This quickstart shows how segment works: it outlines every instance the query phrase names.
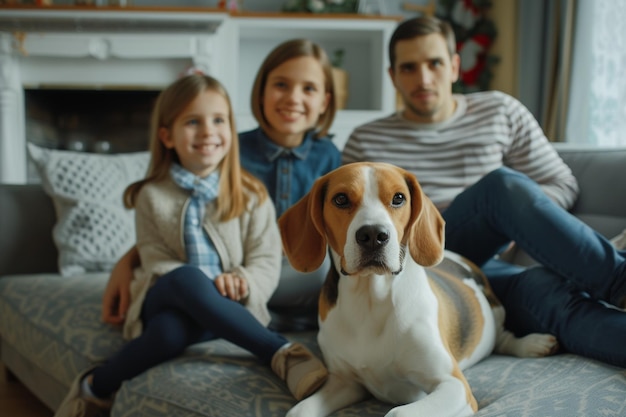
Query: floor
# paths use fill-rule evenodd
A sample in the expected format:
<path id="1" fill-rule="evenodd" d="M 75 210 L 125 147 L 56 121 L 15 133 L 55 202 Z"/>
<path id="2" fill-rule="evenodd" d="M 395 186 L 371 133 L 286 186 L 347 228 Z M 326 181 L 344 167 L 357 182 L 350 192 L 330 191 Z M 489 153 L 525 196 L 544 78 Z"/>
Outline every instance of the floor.
<path id="1" fill-rule="evenodd" d="M 19 381 L 14 378 L 10 377 L 3 364 L 0 362 L 0 416 L 13 417 L 53 417 L 53 412 L 49 409 L 26 389 Z"/>

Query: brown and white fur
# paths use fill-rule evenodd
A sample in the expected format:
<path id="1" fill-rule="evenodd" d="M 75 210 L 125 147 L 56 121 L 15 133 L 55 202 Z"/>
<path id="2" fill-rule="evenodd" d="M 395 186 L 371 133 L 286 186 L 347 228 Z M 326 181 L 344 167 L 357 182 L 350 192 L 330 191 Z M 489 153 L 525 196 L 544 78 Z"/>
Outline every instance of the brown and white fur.
<path id="1" fill-rule="evenodd" d="M 322 264 L 328 249 L 334 265 L 322 289 L 319 301 L 319 325 L 318 341 L 330 374 L 328 381 L 318 392 L 294 406 L 287 415 L 291 417 L 326 416 L 334 411 L 367 398 L 370 394 L 381 400 L 396 405 L 386 415 L 396 417 L 468 416 L 477 412 L 477 403 L 462 371 L 493 352 L 528 357 L 550 355 L 558 345 L 554 336 L 534 334 L 518 339 L 503 328 L 504 312 L 478 269 L 446 268 L 437 273 L 434 267 L 444 259 L 444 221 L 432 202 L 425 196 L 413 175 L 393 165 L 378 163 L 355 163 L 343 166 L 317 180 L 309 193 L 279 218 L 285 252 L 294 268 L 301 271 L 313 271 Z M 482 277 L 478 284 L 471 276 Z"/>

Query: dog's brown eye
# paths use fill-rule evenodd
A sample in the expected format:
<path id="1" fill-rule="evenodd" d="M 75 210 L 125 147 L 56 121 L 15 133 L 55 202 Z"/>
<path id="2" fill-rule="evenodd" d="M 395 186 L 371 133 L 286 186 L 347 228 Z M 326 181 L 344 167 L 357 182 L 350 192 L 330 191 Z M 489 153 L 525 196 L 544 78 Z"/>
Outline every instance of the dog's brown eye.
<path id="1" fill-rule="evenodd" d="M 396 193 L 393 198 L 392 201 L 392 207 L 400 207 L 404 205 L 406 201 L 406 197 L 401 193 Z"/>
<path id="2" fill-rule="evenodd" d="M 337 194 L 333 197 L 332 201 L 334 205 L 340 208 L 345 208 L 349 206 L 349 201 L 348 196 L 344 193 L 340 193 L 338 194 Z"/>

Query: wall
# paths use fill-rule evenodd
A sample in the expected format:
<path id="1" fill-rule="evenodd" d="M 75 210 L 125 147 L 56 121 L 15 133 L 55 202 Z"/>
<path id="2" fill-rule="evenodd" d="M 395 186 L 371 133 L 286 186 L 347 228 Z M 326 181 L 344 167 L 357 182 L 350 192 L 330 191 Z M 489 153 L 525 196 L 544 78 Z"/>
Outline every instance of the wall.
<path id="1" fill-rule="evenodd" d="M 181 1 L 173 0 L 128 0 L 128 2 L 134 6 L 191 6 L 216 7 L 218 0 L 185 0 Z M 287 0 L 238 0 L 244 10 L 249 11 L 280 11 Z M 429 0 L 414 0 L 409 2 L 405 0 L 366 0 L 373 5 L 378 3 L 382 3 L 385 9 L 386 14 L 391 15 L 403 15 L 410 16 L 413 14 L 403 11 L 402 6 L 405 2 L 421 5 L 427 4 Z M 73 0 L 54 0 L 54 5 L 61 5 L 74 4 Z M 106 0 L 91 0 L 97 3 L 106 3 Z"/>
<path id="2" fill-rule="evenodd" d="M 494 77 L 490 88 L 503 91 L 517 97 L 517 63 L 516 56 L 517 0 L 499 0 L 492 2 L 492 8 L 488 16 L 494 21 L 498 31 L 498 35 L 490 52 L 499 57 L 500 61 L 494 69 Z M 418 5 L 427 5 L 430 0 L 363 0 L 373 5 L 380 3 L 384 5 L 385 14 L 408 18 L 416 15 L 415 12 L 404 11 L 403 6 L 406 2 Z M 216 7 L 219 0 L 186 0 L 182 1 L 170 0 L 128 0 L 135 6 L 181 6 Z M 243 10 L 250 11 L 279 12 L 287 0 L 239 0 Z M 54 4 L 73 4 L 73 0 L 55 0 Z M 107 1 L 105 0 L 92 0 L 96 1 Z"/>
<path id="3" fill-rule="evenodd" d="M 517 67 L 517 0 L 499 0 L 492 2 L 493 6 L 489 13 L 489 17 L 493 20 L 498 31 L 498 33 L 490 52 L 499 57 L 500 61 L 494 68 L 494 76 L 492 80 L 490 88 L 496 90 L 502 91 L 517 97 L 518 96 Z"/>

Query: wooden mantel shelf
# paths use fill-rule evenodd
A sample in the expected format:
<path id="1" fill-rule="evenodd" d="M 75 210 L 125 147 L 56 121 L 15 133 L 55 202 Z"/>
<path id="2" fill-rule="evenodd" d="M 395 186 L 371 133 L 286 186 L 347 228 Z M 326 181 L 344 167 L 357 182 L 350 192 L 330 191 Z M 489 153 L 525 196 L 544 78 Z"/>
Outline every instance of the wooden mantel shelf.
<path id="1" fill-rule="evenodd" d="M 401 21 L 404 16 L 390 15 L 376 15 L 353 13 L 321 13 L 299 12 L 250 12 L 244 11 L 242 12 L 231 12 L 230 15 L 234 18 L 242 18 L 255 19 L 262 18 L 285 19 L 340 19 L 363 20 L 388 20 Z"/>
<path id="2" fill-rule="evenodd" d="M 190 32 L 214 33 L 222 22 L 228 18 L 246 18 L 332 19 L 377 20 L 401 20 L 402 16 L 384 16 L 356 14 L 335 14 L 264 12 L 231 12 L 216 8 L 206 7 L 154 7 L 150 6 L 138 7 L 52 6 L 12 5 L 0 5 L 0 31 L 11 32 L 93 32 L 157 32 L 161 33 Z"/>
<path id="3" fill-rule="evenodd" d="M 123 32 L 129 33 L 136 32 L 141 33 L 152 32 L 163 33 L 188 32 L 214 33 L 222 22 L 230 15 L 226 12 L 213 8 L 196 8 L 162 7 L 158 8 L 148 7 L 77 7 L 61 6 L 39 7 L 28 6 L 18 7 L 14 6 L 10 7 L 0 7 L 0 31 L 11 32 Z"/>

